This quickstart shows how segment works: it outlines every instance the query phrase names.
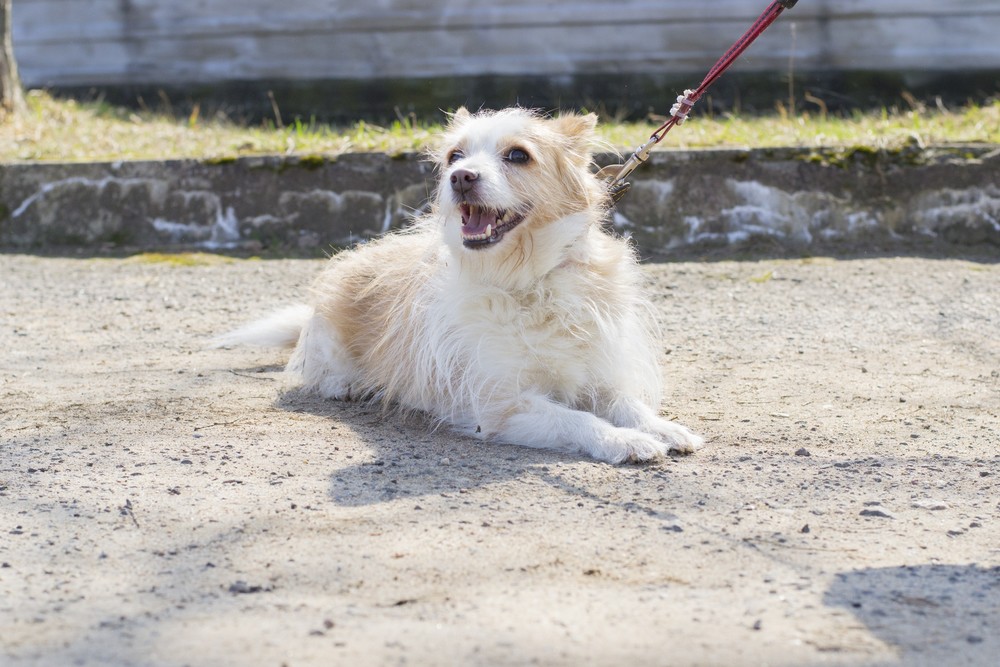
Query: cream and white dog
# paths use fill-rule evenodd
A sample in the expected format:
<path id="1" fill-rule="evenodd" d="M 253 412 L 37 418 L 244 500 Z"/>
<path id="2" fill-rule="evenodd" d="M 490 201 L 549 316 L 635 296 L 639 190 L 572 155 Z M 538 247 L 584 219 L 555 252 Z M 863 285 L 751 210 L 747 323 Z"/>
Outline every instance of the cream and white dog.
<path id="1" fill-rule="evenodd" d="M 693 432 L 658 415 L 661 392 L 660 345 L 641 286 L 643 281 L 632 247 L 601 229 L 609 201 L 604 184 L 592 175 L 590 147 L 597 117 L 572 115 L 547 119 L 524 109 L 472 114 L 462 108 L 453 116 L 436 155 L 441 179 L 431 211 L 409 229 L 337 254 L 315 282 L 309 306 L 295 306 L 223 337 L 220 342 L 295 346 L 287 369 L 301 376 L 305 388 L 333 399 L 374 397 L 403 409 L 422 411 L 468 435 L 490 441 L 581 453 L 609 462 L 649 460 L 670 451 L 691 452 L 703 443 Z"/>

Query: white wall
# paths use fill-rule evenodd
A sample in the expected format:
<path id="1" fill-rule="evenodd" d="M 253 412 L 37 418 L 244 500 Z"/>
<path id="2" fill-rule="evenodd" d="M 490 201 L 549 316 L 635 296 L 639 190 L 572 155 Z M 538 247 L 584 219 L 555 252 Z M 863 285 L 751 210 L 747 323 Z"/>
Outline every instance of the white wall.
<path id="1" fill-rule="evenodd" d="M 276 0 L 14 0 L 14 48 L 25 85 L 177 84 L 269 79 L 368 79 L 386 77 L 442 77 L 489 74 L 565 76 L 582 73 L 704 72 L 764 8 L 768 0 L 423 0 L 297 0 L 287 3 Z M 738 65 L 744 71 L 786 71 L 792 53 L 796 70 L 917 70 L 1000 69 L 1000 0 L 803 0 L 785 13 Z"/>

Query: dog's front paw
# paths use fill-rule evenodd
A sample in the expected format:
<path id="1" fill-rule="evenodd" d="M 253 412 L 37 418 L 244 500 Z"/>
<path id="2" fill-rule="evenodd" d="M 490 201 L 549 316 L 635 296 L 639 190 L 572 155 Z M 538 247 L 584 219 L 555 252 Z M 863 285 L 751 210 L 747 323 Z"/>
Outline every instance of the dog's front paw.
<path id="1" fill-rule="evenodd" d="M 588 453 L 596 458 L 612 463 L 633 462 L 642 462 L 665 456 L 669 449 L 668 444 L 655 437 L 638 429 L 626 428 L 614 428 L 612 433 L 606 435 L 601 441 L 597 449 Z"/>
<path id="2" fill-rule="evenodd" d="M 648 425 L 648 431 L 668 446 L 669 451 L 685 454 L 690 454 L 701 448 L 704 444 L 704 439 L 687 428 L 679 424 L 661 418 L 657 419 Z"/>
<path id="3" fill-rule="evenodd" d="M 318 394 L 324 398 L 334 400 L 349 401 L 351 398 L 351 387 L 350 382 L 339 376 L 329 376 L 324 378 L 315 385 L 315 389 Z"/>

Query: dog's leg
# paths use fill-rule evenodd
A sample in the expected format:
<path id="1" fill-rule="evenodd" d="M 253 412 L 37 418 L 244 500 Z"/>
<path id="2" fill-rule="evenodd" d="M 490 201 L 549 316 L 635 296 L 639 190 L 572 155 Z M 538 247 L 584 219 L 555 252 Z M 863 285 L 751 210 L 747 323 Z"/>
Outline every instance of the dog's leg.
<path id="1" fill-rule="evenodd" d="M 348 400 L 352 397 L 352 393 L 358 374 L 355 364 L 348 355 L 336 330 L 319 314 L 312 317 L 303 328 L 295 349 L 288 363 L 286 370 L 300 375 L 304 386 L 307 390 L 314 391 L 326 398 Z"/>
<path id="2" fill-rule="evenodd" d="M 660 417 L 653 409 L 638 399 L 619 396 L 612 400 L 599 413 L 617 426 L 636 429 L 652 435 L 667 445 L 671 451 L 682 453 L 692 453 L 703 445 L 703 439 L 685 427 Z"/>
<path id="3" fill-rule="evenodd" d="M 513 444 L 571 452 L 581 452 L 603 461 L 617 463 L 627 460 L 642 461 L 666 454 L 669 448 L 668 444 L 654 436 L 633 428 L 621 428 L 588 412 L 573 409 L 540 395 L 522 397 L 494 432 L 493 439 Z"/>

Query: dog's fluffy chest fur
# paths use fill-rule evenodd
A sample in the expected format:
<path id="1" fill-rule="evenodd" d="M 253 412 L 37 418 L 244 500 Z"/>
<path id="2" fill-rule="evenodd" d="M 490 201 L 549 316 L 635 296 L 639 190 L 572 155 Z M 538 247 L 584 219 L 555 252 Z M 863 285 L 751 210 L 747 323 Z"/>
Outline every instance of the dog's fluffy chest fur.
<path id="1" fill-rule="evenodd" d="M 617 285 L 597 273 L 592 266 L 580 261 L 566 261 L 529 286 L 508 290 L 501 287 L 464 282 L 461 273 L 447 270 L 443 288 L 438 292 L 440 321 L 455 322 L 454 330 L 442 332 L 444 336 L 453 335 L 460 339 L 455 347 L 471 355 L 456 368 L 456 373 L 469 373 L 472 366 L 499 388 L 515 396 L 528 387 L 541 391 L 566 404 L 577 405 L 582 397 L 602 382 L 609 372 L 602 350 L 624 343 L 621 315 L 607 297 L 612 294 L 624 295 L 625 285 Z"/>
<path id="2" fill-rule="evenodd" d="M 380 394 L 387 401 L 441 416 L 464 429 L 493 432 L 519 396 L 530 390 L 578 408 L 590 408 L 599 394 L 624 379 L 625 370 L 637 395 L 653 401 L 659 396 L 655 359 L 650 357 L 649 325 L 633 311 L 639 300 L 638 276 L 625 243 L 596 230 L 579 241 L 574 253 L 526 285 L 485 282 L 475 266 L 464 265 L 441 247 L 436 231 L 428 227 L 408 234 L 383 238 L 360 251 L 337 258 L 315 284 L 324 327 L 351 356 L 344 363 L 360 371 L 348 386 L 338 382 L 334 397 Z M 308 380 L 323 391 L 324 379 L 302 368 Z M 640 363 L 622 363 L 622 356 Z"/>

